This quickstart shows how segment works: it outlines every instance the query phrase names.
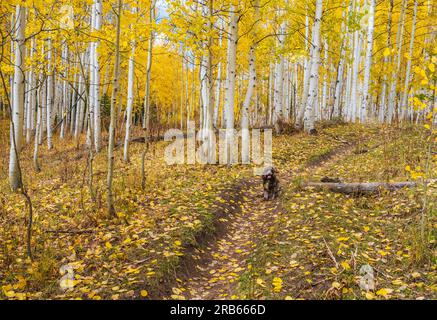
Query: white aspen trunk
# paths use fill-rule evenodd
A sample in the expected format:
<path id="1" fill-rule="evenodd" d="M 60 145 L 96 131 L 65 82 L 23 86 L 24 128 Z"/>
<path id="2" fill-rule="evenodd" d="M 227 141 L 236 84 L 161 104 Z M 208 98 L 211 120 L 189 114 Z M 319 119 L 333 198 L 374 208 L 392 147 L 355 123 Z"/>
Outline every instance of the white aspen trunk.
<path id="1" fill-rule="evenodd" d="M 30 129 L 32 132 L 35 128 L 36 105 L 37 101 L 36 74 L 34 69 L 32 66 L 32 69 L 30 73 L 30 80 L 29 78 L 31 91 L 30 94 Z M 37 50 L 36 47 L 36 40 L 34 37 L 31 42 L 31 49 L 30 54 L 32 59 Z"/>
<path id="2" fill-rule="evenodd" d="M 344 106 L 345 104 L 345 110 L 343 110 L 342 114 L 342 118 L 345 120 L 349 120 L 351 111 L 350 108 L 351 104 L 351 100 L 352 80 L 352 66 L 349 65 L 347 69 L 346 84 L 346 92 L 345 101 Z"/>
<path id="3" fill-rule="evenodd" d="M 276 66 L 271 63 L 269 65 L 269 86 L 268 90 L 269 94 L 268 109 L 268 124 L 272 126 L 273 120 L 273 112 L 274 94 L 274 90 L 273 90 L 275 79 L 275 67 Z"/>
<path id="4" fill-rule="evenodd" d="M 256 78 L 255 55 L 255 49 L 254 45 L 252 45 L 249 52 L 249 82 L 248 87 L 243 105 L 242 112 L 241 124 L 242 134 L 242 163 L 247 165 L 250 161 L 250 145 L 249 122 L 249 110 L 250 104 L 254 91 L 256 87 Z"/>
<path id="5" fill-rule="evenodd" d="M 149 122 L 150 114 L 149 116 L 150 106 L 150 89 L 151 69 L 152 65 L 153 43 L 153 32 L 150 32 L 148 44 L 147 64 L 146 69 L 146 78 L 145 95 L 144 102 L 143 125 L 143 129 L 145 129 L 147 135 L 149 128 Z M 149 23 L 152 24 L 154 17 L 154 12 L 153 14 L 154 6 L 152 2 L 149 14 Z"/>
<path id="6" fill-rule="evenodd" d="M 401 120 L 405 120 L 408 107 L 408 99 L 410 83 L 411 70 L 411 66 L 413 57 L 416 26 L 418 6 L 418 0 L 415 0 L 414 5 L 414 9 L 412 27 L 410 42 L 409 51 L 409 56 L 407 60 L 407 65 L 406 69 L 405 82 L 404 89 L 402 97 L 402 101 L 400 105 L 401 111 Z"/>
<path id="7" fill-rule="evenodd" d="M 354 56 L 352 72 L 352 77 L 351 94 L 349 112 L 350 112 L 348 121 L 356 122 L 358 103 L 359 69 L 361 57 L 361 51 L 360 30 L 356 30 L 354 36 L 354 53 L 353 58 Z"/>
<path id="8" fill-rule="evenodd" d="M 40 105 L 39 105 L 37 109 L 37 116 L 35 130 L 34 143 L 33 162 L 35 171 L 39 172 L 40 168 L 38 160 L 38 156 L 39 144 L 38 138 L 40 134 L 41 126 L 42 109 Z"/>
<path id="9" fill-rule="evenodd" d="M 328 76 L 328 57 L 329 59 L 328 50 L 328 44 L 326 40 L 325 39 L 324 46 L 324 64 L 325 66 L 323 82 L 322 96 L 320 112 L 319 118 L 320 120 L 324 119 L 325 112 L 323 111 L 327 110 L 327 94 L 328 86 L 327 82 Z"/>
<path id="10" fill-rule="evenodd" d="M 316 9 L 314 22 L 313 29 L 313 36 L 312 43 L 313 47 L 311 61 L 310 77 L 308 98 L 306 103 L 304 119 L 304 128 L 307 133 L 312 133 L 315 129 L 315 110 L 317 102 L 319 74 L 320 56 L 320 36 L 321 20 L 322 16 L 323 8 L 322 9 L 323 1 L 321 0 L 316 0 Z"/>
<path id="11" fill-rule="evenodd" d="M 289 62 L 286 58 L 284 61 L 284 67 L 285 65 L 284 71 L 284 75 L 283 80 L 284 78 L 283 98 L 283 102 L 282 104 L 283 108 L 282 112 L 284 120 L 287 121 L 289 120 L 290 102 L 290 71 Z"/>
<path id="12" fill-rule="evenodd" d="M 115 134 L 117 105 L 118 99 L 118 94 L 120 79 L 120 37 L 121 21 L 122 0 L 118 0 L 118 5 L 116 13 L 116 30 L 115 53 L 115 59 L 114 66 L 112 90 L 110 112 L 110 125 L 109 130 L 108 153 L 108 163 L 107 186 L 107 199 L 108 217 L 115 217 L 115 208 L 114 203 L 112 186 L 113 182 L 114 160 L 114 154 Z"/>
<path id="13" fill-rule="evenodd" d="M 93 75 L 92 79 L 93 81 L 90 86 L 90 91 L 92 91 L 92 96 L 90 93 L 90 100 L 92 104 L 92 109 L 94 113 L 94 118 L 92 119 L 94 122 L 93 128 L 94 136 L 94 145 L 96 152 L 100 152 L 101 146 L 101 121 L 100 98 L 100 84 L 99 61 L 98 51 L 99 45 L 99 41 L 95 41 L 93 45 L 91 71 Z M 94 5 L 94 25 L 92 26 L 93 30 L 99 31 L 101 29 L 102 11 L 102 0 L 95 0 Z"/>
<path id="14" fill-rule="evenodd" d="M 49 150 L 53 148 L 52 141 L 52 114 L 54 102 L 54 95 L 53 91 L 54 83 L 53 58 L 52 60 L 53 54 L 52 40 L 49 38 L 47 41 L 47 62 L 48 66 L 47 75 L 47 95 L 46 106 L 47 112 L 46 114 L 47 118 L 46 122 L 47 126 L 47 146 Z"/>
<path id="15" fill-rule="evenodd" d="M 385 117 L 387 106 L 387 73 L 386 66 L 389 64 L 390 60 L 389 56 L 385 56 L 383 61 L 384 65 L 384 71 L 382 87 L 381 92 L 380 105 L 378 110 L 379 114 L 378 113 L 379 122 L 383 123 Z M 387 33 L 387 42 L 386 46 L 390 51 L 391 54 L 392 45 L 391 44 L 392 20 L 393 14 L 394 0 L 390 0 L 390 4 L 388 16 Z"/>
<path id="16" fill-rule="evenodd" d="M 216 86 L 215 97 L 214 118 L 214 126 L 217 127 L 218 122 L 218 118 L 220 106 L 220 96 L 222 84 L 221 76 L 222 70 L 222 63 L 220 60 L 217 67 L 217 73 Z M 221 31 L 219 37 L 219 46 L 221 49 L 222 45 L 222 40 L 223 36 Z M 220 26 L 222 30 L 224 27 L 222 22 Z"/>
<path id="17" fill-rule="evenodd" d="M 309 84 L 311 63 L 310 59 L 307 57 L 305 57 L 304 62 L 303 88 L 301 107 L 298 113 L 296 124 L 299 128 L 303 124 L 304 114 L 305 114 L 306 104 L 308 97 Z M 310 52 L 310 55 L 312 55 L 312 45 L 310 48 L 309 33 L 310 35 L 309 17 L 307 12 L 305 19 L 305 46 L 306 52 Z"/>
<path id="18" fill-rule="evenodd" d="M 344 32 L 340 56 L 337 73 L 337 78 L 335 83 L 334 96 L 333 110 L 332 117 L 336 118 L 340 116 L 340 110 L 342 97 L 344 77 L 344 72 L 346 49 L 347 43 L 349 36 L 349 27 L 348 20 L 352 9 L 353 1 L 351 1 L 347 12 L 344 18 L 346 19 L 346 23 L 343 23 L 342 29 L 344 29 Z"/>
<path id="19" fill-rule="evenodd" d="M 402 0 L 402 5 L 397 35 L 396 40 L 398 52 L 395 58 L 395 62 L 396 66 L 393 70 L 391 77 L 391 83 L 388 104 L 387 116 L 386 121 L 387 123 L 391 123 L 393 119 L 395 111 L 396 98 L 397 94 L 396 95 L 398 76 L 400 72 L 401 64 L 401 56 L 403 44 L 403 37 L 405 21 L 404 17 L 405 15 L 405 11 L 407 6 L 408 0 Z"/>
<path id="20" fill-rule="evenodd" d="M 126 126 L 125 130 L 124 151 L 124 155 L 123 157 L 125 162 L 129 162 L 129 147 L 130 129 L 132 121 L 132 112 L 134 99 L 134 95 L 133 91 L 134 87 L 134 79 L 135 57 L 135 50 L 136 46 L 134 42 L 132 45 L 131 54 L 129 61 L 128 82 L 127 108 L 126 111 Z"/>
<path id="21" fill-rule="evenodd" d="M 149 35 L 148 48 L 147 62 L 146 71 L 146 81 L 145 90 L 144 107 L 143 122 L 144 136 L 145 140 L 144 147 L 141 157 L 141 183 L 142 189 L 145 189 L 145 184 L 146 180 L 145 173 L 145 158 L 148 148 L 149 131 L 150 119 L 150 91 L 151 73 L 153 53 L 153 46 L 154 36 L 152 28 Z M 151 26 L 154 20 L 154 15 L 155 1 L 153 0 L 150 5 L 149 14 L 149 22 Z"/>
<path id="22" fill-rule="evenodd" d="M 367 119 L 368 113 L 368 109 L 371 101 L 369 93 L 370 80 L 372 63 L 373 45 L 374 26 L 375 18 L 375 0 L 369 0 L 369 16 L 367 36 L 367 43 L 366 54 L 365 67 L 364 80 L 362 94 L 362 102 L 361 106 L 360 119 L 361 123 L 364 123 Z"/>
<path id="23" fill-rule="evenodd" d="M 130 161 L 129 156 L 129 149 L 130 129 L 132 122 L 132 114 L 134 99 L 134 87 L 135 65 L 135 56 L 136 44 L 135 40 L 132 42 L 131 55 L 129 59 L 128 82 L 127 106 L 126 109 L 126 122 L 125 133 L 124 148 L 123 157 L 125 162 L 127 163 Z M 132 12 L 134 14 L 137 12 L 135 7 L 134 9 L 133 7 Z"/>
<path id="24" fill-rule="evenodd" d="M 78 73 L 73 70 L 73 78 L 69 91 L 69 104 L 71 112 L 70 119 L 70 135 L 73 136 L 74 134 L 75 127 L 76 123 L 77 109 L 76 99 L 77 95 L 77 87 L 75 87 L 77 82 L 77 74 Z M 73 63 L 74 64 L 75 63 L 74 56 L 71 52 L 69 58 Z"/>
<path id="25" fill-rule="evenodd" d="M 82 131 L 83 125 L 83 116 L 84 114 L 82 97 L 83 99 L 83 79 L 81 75 L 79 73 L 78 80 L 77 92 L 74 103 L 76 104 L 76 117 L 75 122 L 76 122 L 75 126 L 74 137 L 77 139 Z"/>
<path id="26" fill-rule="evenodd" d="M 203 149 L 202 151 L 206 152 L 204 155 L 209 163 L 215 163 L 215 146 L 213 138 L 213 116 L 214 110 L 212 68 L 212 54 L 211 50 L 212 42 L 212 38 L 209 37 L 203 44 L 204 54 L 201 60 L 201 97 L 203 113 L 203 132 L 201 132 L 201 139 L 206 139 L 207 150 Z M 213 26 L 210 21 L 210 17 L 212 13 L 212 2 L 211 0 L 203 5 L 202 9 L 204 17 L 207 19 L 206 28 L 210 32 Z"/>
<path id="27" fill-rule="evenodd" d="M 59 98 L 61 105 L 60 104 L 61 114 L 61 122 L 60 139 L 64 139 L 65 135 L 65 131 L 68 124 L 67 123 L 68 118 L 67 118 L 68 96 L 68 89 L 67 85 L 68 73 L 68 50 L 67 43 L 64 43 L 64 47 L 61 55 L 63 63 L 65 66 L 64 80 L 62 82 L 62 97 Z"/>
<path id="28" fill-rule="evenodd" d="M 294 76 L 293 80 L 294 100 L 294 106 L 293 115 L 294 121 L 296 121 L 297 115 L 298 110 L 300 105 L 299 92 L 298 87 L 299 89 L 299 83 L 298 79 L 299 75 L 299 64 L 297 61 L 294 65 Z"/>
<path id="29" fill-rule="evenodd" d="M 10 150 L 9 173 L 9 180 L 11 188 L 14 192 L 20 187 L 21 180 L 18 158 L 22 148 L 23 123 L 25 78 L 23 68 L 24 68 L 25 52 L 25 38 L 26 16 L 26 8 L 18 5 L 16 7 L 16 20 L 14 26 L 15 57 L 14 64 L 13 100 L 12 109 L 12 124 L 10 128 Z"/>
<path id="30" fill-rule="evenodd" d="M 279 131 L 278 124 L 279 121 L 283 116 L 282 112 L 283 108 L 283 95 L 284 83 L 283 79 L 284 71 L 284 61 L 282 55 L 279 60 L 276 64 L 276 71 L 274 87 L 274 97 L 273 120 L 273 124 L 278 132 Z M 283 37 L 279 36 L 279 46 L 282 47 L 283 43 Z M 282 30 L 282 26 L 281 29 Z"/>
<path id="31" fill-rule="evenodd" d="M 47 78 L 45 74 L 41 72 L 40 79 L 40 84 L 39 105 L 41 109 L 41 127 L 39 131 L 39 133 L 38 140 L 40 145 L 42 144 L 45 131 L 43 130 L 46 128 L 47 120 L 47 106 L 46 102 L 47 92 Z"/>
<path id="32" fill-rule="evenodd" d="M 10 93 L 9 102 L 11 106 L 11 108 L 14 104 L 14 100 L 13 102 L 14 96 L 14 75 L 11 75 L 9 80 L 10 84 Z M 11 14 L 10 29 L 10 35 L 14 35 L 16 31 L 16 18 L 14 14 L 14 13 Z M 14 39 L 11 39 L 10 46 L 10 61 L 14 61 L 15 49 L 15 44 Z"/>
<path id="33" fill-rule="evenodd" d="M 83 126 L 85 110 L 84 106 L 85 106 L 84 100 L 85 90 L 83 72 L 85 57 L 85 53 L 81 53 L 79 56 L 79 70 L 77 90 L 77 96 L 75 101 L 77 110 L 76 113 L 76 121 L 74 137 L 77 139 L 83 130 Z"/>
<path id="34" fill-rule="evenodd" d="M 227 146 L 233 146 L 234 120 L 234 105 L 235 101 L 236 81 L 236 55 L 238 36 L 238 17 L 236 13 L 236 9 L 234 5 L 230 6 L 229 28 L 228 51 L 228 63 L 227 82 L 225 103 L 226 117 L 226 136 Z M 228 163 L 231 163 L 233 159 L 231 159 L 232 155 L 231 150 L 227 150 L 229 156 L 227 157 Z"/>

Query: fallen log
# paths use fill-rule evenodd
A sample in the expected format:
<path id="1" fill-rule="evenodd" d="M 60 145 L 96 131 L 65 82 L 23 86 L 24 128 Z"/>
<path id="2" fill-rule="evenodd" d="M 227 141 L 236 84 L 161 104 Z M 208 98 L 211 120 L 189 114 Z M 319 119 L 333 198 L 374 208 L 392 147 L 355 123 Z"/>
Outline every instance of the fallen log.
<path id="1" fill-rule="evenodd" d="M 347 194 L 370 194 L 378 192 L 382 190 L 394 191 L 399 189 L 406 188 L 410 188 L 414 187 L 418 184 L 414 182 L 407 182 L 389 183 L 381 182 L 359 183 L 330 183 L 308 182 L 303 184 L 303 188 L 313 188 L 317 190 L 327 190 L 338 193 Z"/>

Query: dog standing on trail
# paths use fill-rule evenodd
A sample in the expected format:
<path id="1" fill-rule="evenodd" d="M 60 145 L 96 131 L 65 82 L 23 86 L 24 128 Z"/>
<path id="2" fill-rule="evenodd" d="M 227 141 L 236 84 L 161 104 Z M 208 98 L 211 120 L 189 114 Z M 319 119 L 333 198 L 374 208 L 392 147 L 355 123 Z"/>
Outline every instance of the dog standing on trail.
<path id="1" fill-rule="evenodd" d="M 277 177 L 277 171 L 274 167 L 270 166 L 264 169 L 262 176 L 263 181 L 264 199 L 267 200 L 273 200 L 278 196 L 280 189 L 279 183 L 279 179 Z"/>

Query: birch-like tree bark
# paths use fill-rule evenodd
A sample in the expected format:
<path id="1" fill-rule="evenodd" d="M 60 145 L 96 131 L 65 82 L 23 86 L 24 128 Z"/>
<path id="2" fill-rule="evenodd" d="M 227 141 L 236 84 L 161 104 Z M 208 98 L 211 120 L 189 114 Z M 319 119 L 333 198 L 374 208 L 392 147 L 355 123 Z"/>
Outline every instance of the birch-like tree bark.
<path id="1" fill-rule="evenodd" d="M 344 78 L 344 72 L 346 53 L 346 49 L 347 43 L 349 36 L 349 18 L 352 9 L 353 1 L 350 2 L 347 13 L 344 16 L 345 21 L 342 26 L 342 30 L 344 30 L 343 36 L 343 40 L 341 45 L 339 62 L 337 70 L 337 76 L 335 84 L 334 93 L 334 99 L 332 113 L 330 116 L 336 118 L 340 116 L 341 109 L 340 111 L 342 97 Z"/>
<path id="2" fill-rule="evenodd" d="M 37 112 L 37 117 L 35 129 L 34 143 L 33 162 L 34 168 L 36 172 L 40 172 L 40 167 L 38 159 L 39 143 L 38 138 L 40 134 L 41 126 L 42 109 L 40 105 L 38 105 Z M 39 89 L 38 92 L 42 92 Z"/>
<path id="3" fill-rule="evenodd" d="M 235 101 L 236 79 L 236 54 L 238 38 L 238 17 L 235 6 L 231 5 L 230 7 L 228 45 L 227 79 L 225 98 L 226 126 L 226 133 L 227 151 L 229 156 L 227 158 L 228 163 L 233 163 L 232 154 L 230 146 L 234 145 L 233 144 L 234 124 L 234 107 Z"/>
<path id="4" fill-rule="evenodd" d="M 369 16 L 367 36 L 367 42 L 366 53 L 365 68 L 363 88 L 361 109 L 360 116 L 361 123 L 364 123 L 366 121 L 371 98 L 369 94 L 369 90 L 371 71 L 372 64 L 373 46 L 374 25 L 375 19 L 375 0 L 369 0 Z"/>
<path id="5" fill-rule="evenodd" d="M 397 49 L 397 54 L 395 58 L 395 63 L 396 67 L 393 69 L 391 77 L 391 83 L 389 97 L 388 102 L 388 106 L 386 122 L 391 123 L 393 119 L 395 113 L 396 97 L 396 93 L 398 81 L 398 75 L 400 74 L 401 62 L 401 58 L 403 43 L 402 39 L 403 39 L 405 20 L 405 13 L 408 1 L 409 0 L 402 0 L 402 4 L 401 11 L 399 19 L 397 35 L 396 39 Z"/>
<path id="6" fill-rule="evenodd" d="M 388 16 L 387 31 L 387 36 L 386 49 L 389 53 L 384 55 L 383 66 L 383 70 L 384 72 L 380 98 L 379 108 L 378 112 L 379 112 L 378 116 L 379 122 L 383 123 L 385 117 L 387 106 L 387 73 L 386 69 L 389 64 L 390 60 L 390 55 L 392 47 L 391 41 L 392 25 L 392 21 L 394 4 L 394 0 L 390 0 L 390 4 Z"/>
<path id="7" fill-rule="evenodd" d="M 141 183 L 142 189 L 145 189 L 146 178 L 145 173 L 145 160 L 146 154 L 148 150 L 149 138 L 150 112 L 150 87 L 151 75 L 153 52 L 153 47 L 154 35 L 153 31 L 154 13 L 156 0 L 153 0 L 150 5 L 149 16 L 150 31 L 148 43 L 148 50 L 146 72 L 146 83 L 144 103 L 143 127 L 145 140 L 144 147 L 141 158 Z"/>
<path id="8" fill-rule="evenodd" d="M 305 56 L 304 61 L 303 86 L 301 106 L 297 114 L 296 127 L 300 128 L 303 124 L 304 114 L 305 116 L 306 105 L 308 97 L 309 84 L 311 63 L 311 59 Z M 307 12 L 305 18 L 305 47 L 306 51 L 311 53 L 312 47 L 310 44 L 310 38 L 309 40 L 310 30 L 308 10 L 307 8 Z"/>
<path id="9" fill-rule="evenodd" d="M 134 97 L 133 91 L 134 87 L 134 83 L 135 53 L 135 43 L 132 43 L 131 55 L 129 59 L 128 84 L 127 106 L 126 111 L 126 126 L 125 130 L 124 149 L 123 158 L 126 163 L 130 162 L 129 161 L 129 149 L 130 129 L 132 122 L 132 113 Z"/>
<path id="10" fill-rule="evenodd" d="M 242 163 L 247 165 L 250 161 L 250 144 L 249 121 L 249 110 L 252 97 L 257 85 L 256 62 L 256 50 L 257 44 L 256 39 L 257 31 L 255 24 L 252 31 L 252 43 L 249 50 L 249 81 L 248 86 L 243 104 L 242 111 L 241 123 L 242 137 Z M 259 2 L 260 1 L 256 0 L 254 4 L 255 16 L 255 21 L 258 21 L 259 17 Z"/>
<path id="11" fill-rule="evenodd" d="M 26 125 L 26 142 L 30 144 L 31 134 L 32 136 L 32 131 L 35 127 L 35 118 L 36 96 L 36 88 L 35 79 L 36 77 L 34 67 L 32 66 L 28 74 L 29 75 L 28 80 L 28 87 L 26 100 L 27 104 Z M 32 37 L 31 44 L 30 55 L 30 59 L 32 60 L 36 51 L 36 39 Z"/>
<path id="12" fill-rule="evenodd" d="M 94 145 L 96 152 L 99 152 L 101 148 L 101 121 L 100 98 L 100 86 L 99 59 L 98 53 L 99 41 L 95 41 L 90 44 L 90 83 L 89 104 L 92 115 L 91 120 L 93 121 L 92 130 L 94 134 Z M 97 31 L 101 29 L 102 11 L 102 0 L 94 0 L 92 12 L 92 20 L 91 31 Z"/>
<path id="13" fill-rule="evenodd" d="M 218 121 L 219 109 L 220 109 L 222 81 L 222 74 L 221 76 L 222 70 L 222 63 L 220 60 L 217 67 L 217 74 L 216 85 L 215 96 L 214 117 L 214 126 L 217 127 Z M 224 33 L 220 32 L 219 37 L 219 44 L 218 44 L 221 49 L 222 46 L 222 42 L 223 34 Z M 221 29 L 225 28 L 224 27 L 223 19 L 220 25 L 220 29 Z"/>
<path id="14" fill-rule="evenodd" d="M 12 96 L 13 96 L 12 109 L 12 124 L 10 130 L 10 150 L 9 173 L 9 178 L 11 189 L 14 191 L 21 187 L 21 180 L 18 159 L 22 146 L 23 125 L 24 97 L 25 76 L 24 75 L 25 45 L 26 10 L 24 6 L 16 5 L 16 19 L 14 25 L 14 37 L 13 42 L 15 42 L 14 78 Z"/>
<path id="15" fill-rule="evenodd" d="M 130 159 L 129 158 L 129 149 L 130 129 L 132 122 L 132 114 L 134 98 L 134 87 L 135 65 L 135 57 L 136 43 L 133 39 L 131 46 L 132 46 L 131 50 L 131 54 L 129 58 L 128 82 L 127 106 L 126 109 L 126 125 L 125 132 L 124 147 L 123 158 L 126 163 L 128 163 Z M 136 13 L 136 8 L 132 9 L 132 13 Z"/>
<path id="16" fill-rule="evenodd" d="M 47 69 L 48 67 L 47 74 L 47 91 L 46 110 L 47 121 L 46 119 L 47 127 L 47 146 L 49 150 L 53 148 L 52 141 L 52 114 L 54 102 L 54 78 L 53 55 L 53 50 L 52 41 L 49 37 L 47 40 Z"/>
<path id="17" fill-rule="evenodd" d="M 313 28 L 313 36 L 312 43 L 313 47 L 311 60 L 310 77 L 308 98 L 306 104 L 304 119 L 304 130 L 308 133 L 312 133 L 315 129 L 315 110 L 317 101 L 319 78 L 320 52 L 320 33 L 321 21 L 323 9 L 323 0 L 316 0 L 316 7 L 314 23 Z"/>
<path id="18" fill-rule="evenodd" d="M 78 60 L 80 70 L 78 77 L 78 89 L 76 101 L 76 109 L 77 107 L 76 116 L 76 121 L 74 137 L 77 139 L 83 130 L 84 117 L 85 113 L 85 104 L 84 100 L 85 92 L 85 80 L 83 76 L 82 68 L 84 68 L 85 60 L 85 52 L 79 54 L 79 62 Z"/>
<path id="19" fill-rule="evenodd" d="M 276 61 L 276 67 L 274 87 L 274 99 L 273 122 L 274 125 L 277 133 L 280 129 L 278 125 L 280 120 L 283 118 L 284 86 L 285 85 L 284 80 L 284 58 L 283 54 L 281 54 L 277 63 Z M 279 31 L 278 42 L 278 47 L 282 50 L 285 40 L 285 22 L 283 22 L 280 27 Z"/>
<path id="20" fill-rule="evenodd" d="M 113 181 L 114 159 L 114 154 L 115 134 L 117 105 L 119 96 L 120 70 L 120 36 L 121 22 L 122 0 L 118 0 L 118 4 L 116 10 L 116 30 L 115 53 L 115 57 L 113 77 L 111 100 L 110 113 L 109 142 L 108 140 L 108 163 L 107 186 L 107 200 L 108 216 L 111 217 L 115 216 L 115 210 L 112 187 Z"/>

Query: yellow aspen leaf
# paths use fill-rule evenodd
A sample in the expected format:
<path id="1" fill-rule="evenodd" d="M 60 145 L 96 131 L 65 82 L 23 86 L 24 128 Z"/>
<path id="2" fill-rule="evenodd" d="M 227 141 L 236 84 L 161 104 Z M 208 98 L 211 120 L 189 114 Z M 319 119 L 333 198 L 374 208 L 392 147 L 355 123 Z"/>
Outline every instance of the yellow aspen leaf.
<path id="1" fill-rule="evenodd" d="M 140 295 L 143 297 L 147 297 L 148 296 L 148 292 L 145 290 L 141 290 Z"/>
<path id="2" fill-rule="evenodd" d="M 343 261 L 341 264 L 342 267 L 346 270 L 350 270 L 351 268 L 348 262 L 347 261 Z"/>
<path id="3" fill-rule="evenodd" d="M 5 296 L 9 298 L 11 298 L 15 297 L 15 292 L 12 290 L 4 292 Z"/>
<path id="4" fill-rule="evenodd" d="M 375 293 L 380 296 L 384 296 L 384 297 L 388 295 L 393 292 L 393 290 L 388 288 L 383 288 L 379 290 Z"/>
<path id="5" fill-rule="evenodd" d="M 282 287 L 282 283 L 283 283 L 282 279 L 278 277 L 275 277 L 272 282 L 274 288 L 273 289 L 274 292 L 280 292 Z"/>
<path id="6" fill-rule="evenodd" d="M 265 287 L 265 285 L 263 279 L 259 278 L 256 280 L 256 282 L 257 284 L 263 287 Z"/>
<path id="7" fill-rule="evenodd" d="M 367 298 L 365 299 L 372 300 L 376 297 L 375 296 L 372 292 L 366 292 L 365 297 Z"/>
<path id="8" fill-rule="evenodd" d="M 350 238 L 348 237 L 341 237 L 337 238 L 338 243 L 339 242 L 343 242 L 348 240 Z"/>

